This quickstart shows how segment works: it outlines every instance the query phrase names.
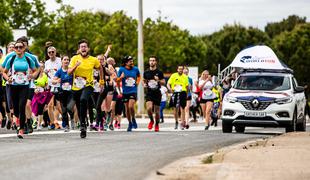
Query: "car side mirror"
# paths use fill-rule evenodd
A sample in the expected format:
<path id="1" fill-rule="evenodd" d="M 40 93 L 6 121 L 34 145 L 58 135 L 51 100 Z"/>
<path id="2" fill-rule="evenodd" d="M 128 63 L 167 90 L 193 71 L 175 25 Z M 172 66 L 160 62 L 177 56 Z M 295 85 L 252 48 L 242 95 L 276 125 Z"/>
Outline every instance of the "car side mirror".
<path id="1" fill-rule="evenodd" d="M 304 92 L 304 87 L 300 86 L 297 86 L 295 89 L 296 94 L 297 93 L 301 93 Z"/>

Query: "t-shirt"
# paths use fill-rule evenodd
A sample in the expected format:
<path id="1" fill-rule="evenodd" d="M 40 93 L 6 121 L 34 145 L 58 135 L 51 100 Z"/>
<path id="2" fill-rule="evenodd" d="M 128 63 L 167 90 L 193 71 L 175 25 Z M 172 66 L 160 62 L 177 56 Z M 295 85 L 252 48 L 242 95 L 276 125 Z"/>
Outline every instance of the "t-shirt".
<path id="1" fill-rule="evenodd" d="M 36 68 L 40 67 L 38 59 L 36 56 L 28 52 L 25 52 L 25 56 L 26 56 L 31 60 L 33 61 Z M 6 55 L 6 56 L 3 62 L 2 63 L 2 67 L 5 68 L 8 60 L 10 59 L 15 55 L 17 56 L 16 52 L 14 51 L 10 53 Z"/>
<path id="2" fill-rule="evenodd" d="M 168 84 L 170 84 L 173 91 L 176 92 L 180 92 L 185 91 L 185 92 L 187 91 L 187 87 L 189 83 L 188 76 L 187 76 L 184 74 L 180 75 L 177 73 L 173 73 L 169 79 L 168 82 Z"/>
<path id="3" fill-rule="evenodd" d="M 159 80 L 162 80 L 164 78 L 163 74 L 160 70 L 156 69 L 154 70 L 148 70 L 144 72 L 143 76 L 144 80 L 146 80 L 147 89 L 148 91 L 151 90 L 159 90 L 161 86 L 160 87 L 160 83 L 155 80 L 155 76 L 157 76 Z"/>
<path id="4" fill-rule="evenodd" d="M 43 71 L 43 74 L 40 78 L 40 75 L 37 79 L 37 80 L 34 81 L 35 86 L 38 87 L 44 88 L 47 84 L 48 82 L 48 77 Z"/>
<path id="5" fill-rule="evenodd" d="M 167 101 L 167 93 L 168 89 L 164 86 L 161 86 L 160 90 L 162 95 L 161 100 L 161 102 L 163 102 Z"/>
<path id="6" fill-rule="evenodd" d="M 44 73 L 45 71 L 48 77 L 48 85 L 51 86 L 59 87 L 60 85 L 61 84 L 52 85 L 52 81 L 54 77 L 56 72 L 60 69 L 62 65 L 61 60 L 61 58 L 57 57 L 56 58 L 53 62 L 51 59 L 50 59 L 45 62 L 45 66 Z"/>
<path id="7" fill-rule="evenodd" d="M 71 61 L 69 65 L 69 68 L 73 68 L 78 61 L 82 62 L 81 63 L 75 70 L 73 73 L 73 83 L 72 90 L 79 90 L 85 87 L 90 86 L 94 87 L 93 82 L 93 71 L 96 67 L 97 70 L 100 66 L 100 63 L 98 59 L 96 57 L 90 56 L 84 58 L 80 55 L 76 55 L 71 58 Z"/>
<path id="8" fill-rule="evenodd" d="M 11 63 L 12 59 L 8 59 L 8 60 L 5 66 L 5 69 L 10 70 L 11 70 L 11 74 L 13 78 L 13 82 L 12 85 L 29 85 L 28 74 L 29 76 L 29 68 L 31 69 L 35 69 L 35 66 L 34 61 L 29 60 L 29 65 L 26 57 L 26 55 L 24 55 L 24 56 L 20 58 L 21 57 L 16 56 L 12 64 L 12 68 L 11 65 Z"/>
<path id="9" fill-rule="evenodd" d="M 123 94 L 126 94 L 137 93 L 137 79 L 140 75 L 140 71 L 139 70 L 136 66 L 132 67 L 134 68 L 128 69 L 122 66 L 119 70 L 118 73 L 118 77 L 120 77 L 123 72 L 125 74 L 124 78 L 122 78 L 122 82 Z"/>
<path id="10" fill-rule="evenodd" d="M 61 87 L 62 89 L 67 91 L 71 90 L 72 86 L 73 78 L 73 76 L 68 74 L 68 72 L 63 70 L 63 68 L 61 68 L 55 73 L 55 77 L 57 77 L 61 79 Z"/>
<path id="11" fill-rule="evenodd" d="M 205 81 L 207 81 L 205 85 L 201 88 L 202 92 L 202 99 L 214 99 L 216 97 L 213 91 L 212 90 L 213 86 L 214 86 L 212 82 L 208 80 L 199 79 L 199 86 L 203 85 Z"/>
<path id="12" fill-rule="evenodd" d="M 25 52 L 25 56 L 29 58 L 30 60 L 34 62 L 35 67 L 38 68 L 40 67 L 39 62 L 37 56 L 34 55 L 28 52 Z M 4 60 L 1 64 L 4 69 L 9 59 L 11 59 L 14 55 L 17 56 L 16 52 L 14 51 L 10 53 L 6 55 L 6 56 Z M 30 83 L 29 87 L 31 88 L 35 88 L 35 86 L 33 80 L 33 78 L 30 82 Z M 3 81 L 2 84 L 4 87 L 6 83 L 6 81 Z"/>

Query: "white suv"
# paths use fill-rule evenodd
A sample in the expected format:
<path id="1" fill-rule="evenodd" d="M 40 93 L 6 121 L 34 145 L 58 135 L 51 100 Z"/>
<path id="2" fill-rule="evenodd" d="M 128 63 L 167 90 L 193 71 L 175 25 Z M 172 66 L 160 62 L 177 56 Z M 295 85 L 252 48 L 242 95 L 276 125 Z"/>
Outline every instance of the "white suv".
<path id="1" fill-rule="evenodd" d="M 306 125 L 305 110 L 306 100 L 303 87 L 298 86 L 297 82 L 293 75 L 293 74 L 285 72 L 271 72 L 261 71 L 255 72 L 249 72 L 241 73 L 234 83 L 233 86 L 223 99 L 222 118 L 222 129 L 224 133 L 232 133 L 232 127 L 235 126 L 236 132 L 243 133 L 246 126 L 257 127 L 286 127 L 286 132 L 299 131 L 306 131 Z"/>

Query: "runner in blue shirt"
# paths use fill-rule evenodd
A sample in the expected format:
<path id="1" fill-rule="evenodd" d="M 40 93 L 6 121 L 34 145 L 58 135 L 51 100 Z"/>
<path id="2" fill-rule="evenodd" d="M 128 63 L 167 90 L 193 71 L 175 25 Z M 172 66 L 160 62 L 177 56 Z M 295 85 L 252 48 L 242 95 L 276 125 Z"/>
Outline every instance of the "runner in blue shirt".
<path id="1" fill-rule="evenodd" d="M 132 128 L 136 129 L 137 125 L 135 117 L 135 111 L 134 106 L 137 99 L 137 88 L 140 81 L 140 72 L 136 66 L 134 66 L 133 59 L 131 56 L 125 56 L 122 61 L 122 65 L 119 70 L 118 72 L 118 76 L 117 81 L 122 81 L 123 97 L 123 101 L 125 105 L 126 112 L 126 116 L 129 122 L 128 126 L 127 131 L 132 131 Z"/>
<path id="2" fill-rule="evenodd" d="M 11 84 L 11 96 L 13 103 L 14 116 L 16 117 L 16 124 L 18 125 L 20 121 L 18 133 L 18 138 L 23 138 L 24 131 L 26 118 L 25 112 L 25 108 L 27 100 L 27 97 L 29 89 L 29 83 L 32 78 L 33 80 L 33 74 L 36 70 L 34 62 L 30 60 L 25 54 L 26 47 L 20 39 L 16 41 L 14 46 L 15 48 L 16 56 L 12 57 L 7 62 L 4 69 L 3 75 L 4 79 L 8 81 L 9 84 Z"/>
<path id="3" fill-rule="evenodd" d="M 69 124 L 68 113 L 70 114 L 71 120 L 71 126 L 72 128 L 74 123 L 73 119 L 74 115 L 73 114 L 73 105 L 74 105 L 73 101 L 73 97 L 71 89 L 72 89 L 73 76 L 68 74 L 68 68 L 70 60 L 68 56 L 63 56 L 62 59 L 62 67 L 56 72 L 52 82 L 54 84 L 60 83 L 61 90 L 60 90 L 59 94 L 62 111 L 62 118 L 64 122 L 63 125 L 64 129 L 65 127 L 65 132 L 69 132 L 70 128 L 69 129 Z"/>

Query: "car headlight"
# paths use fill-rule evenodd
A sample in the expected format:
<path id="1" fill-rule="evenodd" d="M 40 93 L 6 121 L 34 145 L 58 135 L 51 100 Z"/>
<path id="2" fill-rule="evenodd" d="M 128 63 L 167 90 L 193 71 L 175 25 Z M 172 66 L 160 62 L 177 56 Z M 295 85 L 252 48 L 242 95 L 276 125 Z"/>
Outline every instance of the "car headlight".
<path id="1" fill-rule="evenodd" d="M 276 103 L 279 104 L 285 104 L 290 103 L 294 100 L 293 99 L 292 97 L 287 97 L 283 98 L 280 98 L 275 100 Z"/>
<path id="2" fill-rule="evenodd" d="M 227 95 L 224 97 L 224 101 L 228 102 L 233 103 L 237 102 L 237 98 L 236 97 L 232 97 L 232 96 Z"/>

